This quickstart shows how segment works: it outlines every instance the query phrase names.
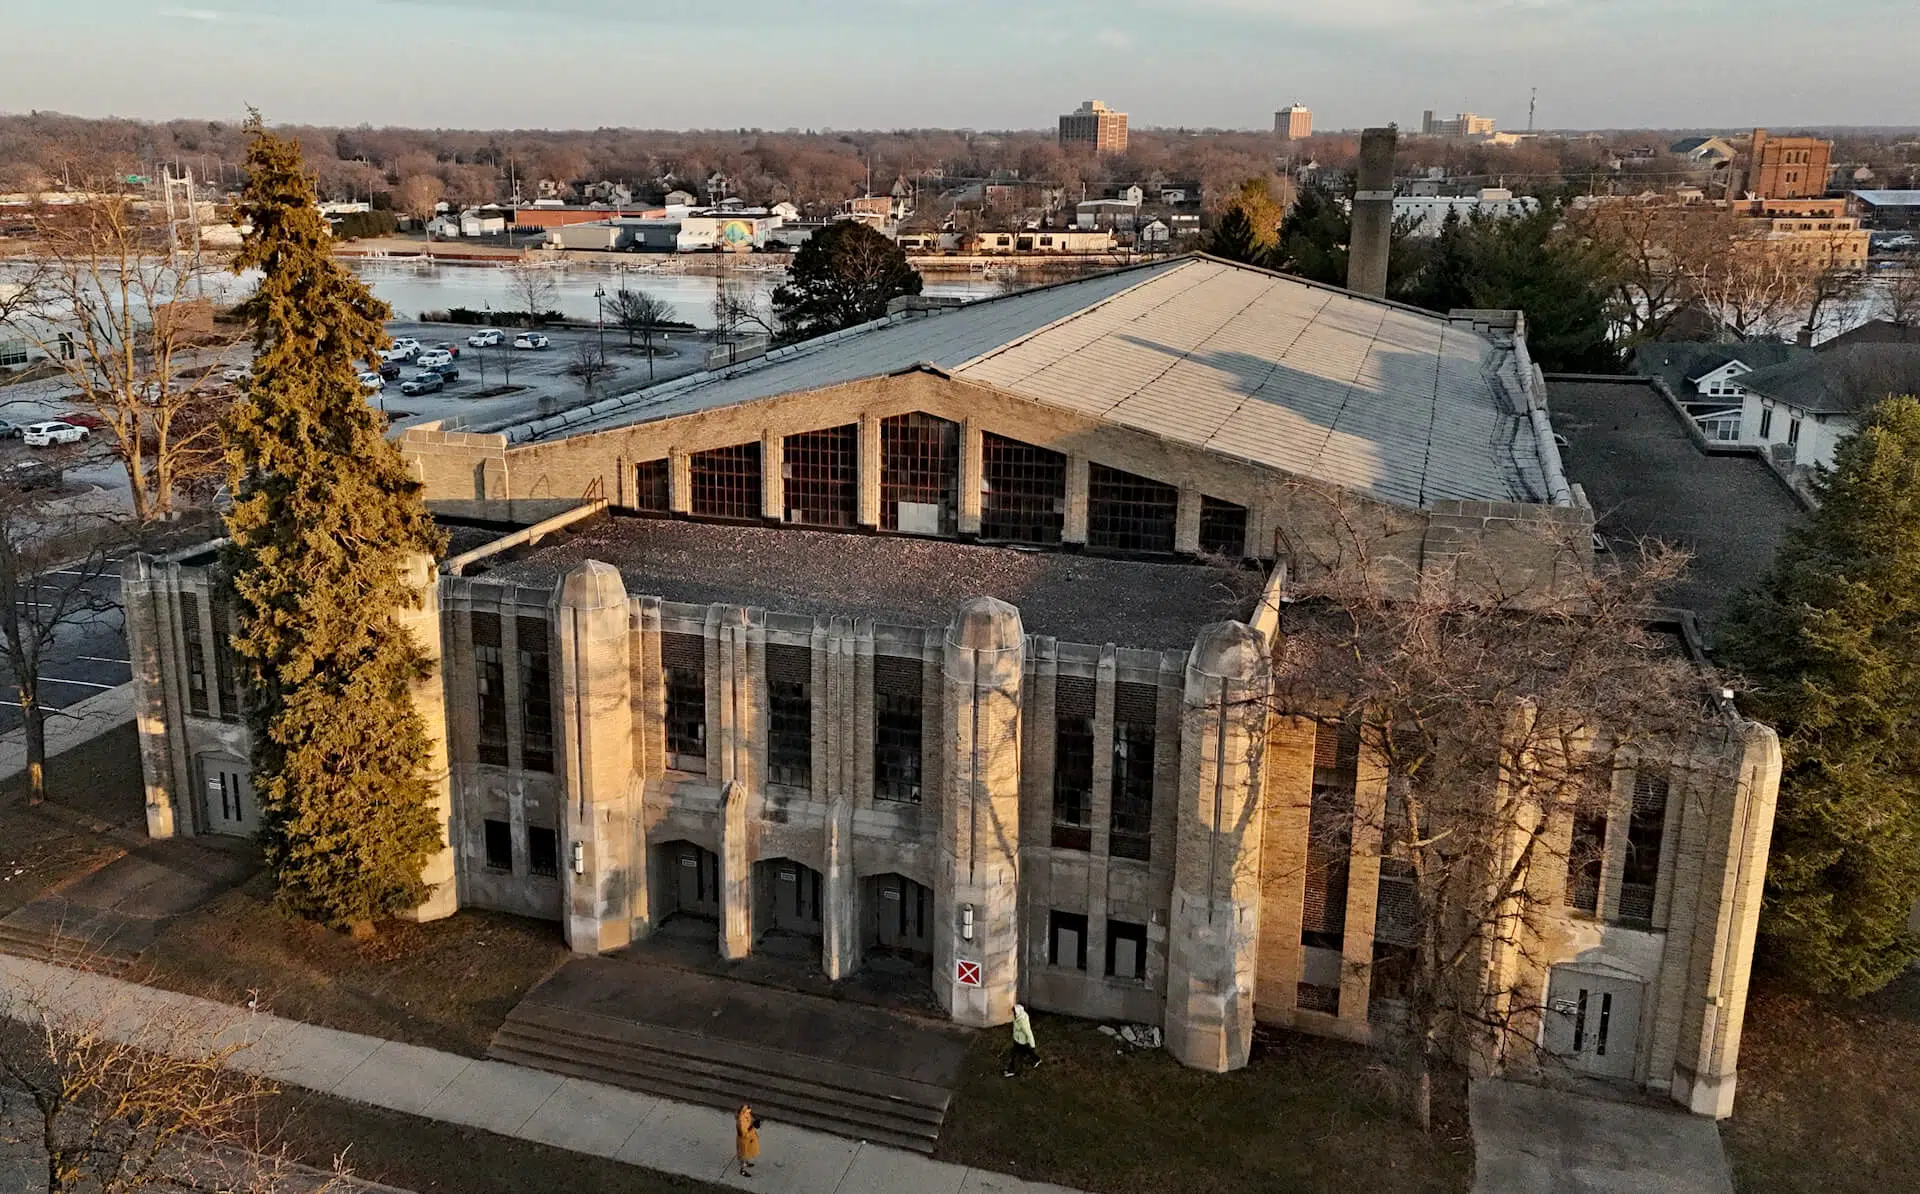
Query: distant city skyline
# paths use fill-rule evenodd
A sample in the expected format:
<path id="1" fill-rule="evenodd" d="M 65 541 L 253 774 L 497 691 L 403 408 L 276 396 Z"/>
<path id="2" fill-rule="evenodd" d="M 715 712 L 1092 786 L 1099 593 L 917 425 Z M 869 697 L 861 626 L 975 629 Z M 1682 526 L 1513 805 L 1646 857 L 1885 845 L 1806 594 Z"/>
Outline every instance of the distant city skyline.
<path id="1" fill-rule="evenodd" d="M 1274 111 L 1292 101 L 1309 106 L 1321 131 L 1392 122 L 1416 129 L 1423 110 L 1480 112 L 1509 130 L 1525 128 L 1529 89 L 1540 87 L 1539 128 L 1715 128 L 1920 124 L 1920 90 L 1913 85 L 1910 40 L 1890 33 L 1913 22 L 1912 0 L 1838 0 L 1815 11 L 1779 0 L 1695 0 L 1681 5 L 1609 0 L 1066 0 L 1042 10 L 1004 0 L 982 0 L 959 15 L 927 0 L 906 0 L 885 25 L 848 0 L 820 0 L 812 5 L 733 0 L 718 23 L 711 10 L 598 0 L 547 0 L 537 8 L 507 0 L 341 0 L 323 9 L 295 0 L 8 0 L 13 39 L 0 45 L 0 111 L 50 110 L 84 116 L 234 119 L 251 103 L 275 123 L 487 128 L 951 128 L 1044 130 L 1089 95 L 1129 113 L 1134 127 L 1270 128 Z M 1023 31 L 973 60 L 966 48 L 987 43 L 946 35 L 955 21 Z"/>

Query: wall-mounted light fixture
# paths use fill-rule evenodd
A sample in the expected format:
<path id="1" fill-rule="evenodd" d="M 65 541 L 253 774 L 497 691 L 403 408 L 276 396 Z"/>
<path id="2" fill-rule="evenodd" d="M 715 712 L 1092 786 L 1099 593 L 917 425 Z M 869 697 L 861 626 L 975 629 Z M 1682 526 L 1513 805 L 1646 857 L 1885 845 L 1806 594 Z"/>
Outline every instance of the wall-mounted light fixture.
<path id="1" fill-rule="evenodd" d="M 572 868 L 575 875 L 585 874 L 584 846 L 582 842 L 577 841 L 572 844 Z"/>
<path id="2" fill-rule="evenodd" d="M 972 941 L 974 937 L 974 907 L 970 904 L 962 905 L 962 934 L 963 940 Z"/>

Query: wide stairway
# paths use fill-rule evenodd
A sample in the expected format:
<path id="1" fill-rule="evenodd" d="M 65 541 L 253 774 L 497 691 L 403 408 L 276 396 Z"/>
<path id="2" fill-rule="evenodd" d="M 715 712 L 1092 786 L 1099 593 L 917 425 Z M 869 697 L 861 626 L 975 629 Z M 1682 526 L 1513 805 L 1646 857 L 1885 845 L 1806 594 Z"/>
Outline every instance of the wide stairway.
<path id="1" fill-rule="evenodd" d="M 749 1102 L 763 1118 L 926 1153 L 932 1151 L 972 1035 L 951 1025 L 866 1006 L 620 959 L 593 958 L 571 961 L 518 1005 L 493 1038 L 489 1057 L 729 1111 Z"/>
<path id="2" fill-rule="evenodd" d="M 152 936 L 145 926 L 111 913 L 78 906 L 57 897 L 42 897 L 0 920 L 0 952 L 120 978 L 130 969 Z"/>

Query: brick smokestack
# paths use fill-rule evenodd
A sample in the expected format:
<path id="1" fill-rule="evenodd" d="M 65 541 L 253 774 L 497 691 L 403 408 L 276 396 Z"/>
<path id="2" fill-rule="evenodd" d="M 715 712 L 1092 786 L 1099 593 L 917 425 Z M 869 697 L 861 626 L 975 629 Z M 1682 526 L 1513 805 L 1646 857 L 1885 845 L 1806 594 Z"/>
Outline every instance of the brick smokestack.
<path id="1" fill-rule="evenodd" d="M 1393 209 L 1394 170 L 1397 129 L 1390 127 L 1365 129 L 1361 139 L 1359 164 L 1353 198 L 1347 286 L 1350 290 L 1379 299 L 1386 295 Z"/>

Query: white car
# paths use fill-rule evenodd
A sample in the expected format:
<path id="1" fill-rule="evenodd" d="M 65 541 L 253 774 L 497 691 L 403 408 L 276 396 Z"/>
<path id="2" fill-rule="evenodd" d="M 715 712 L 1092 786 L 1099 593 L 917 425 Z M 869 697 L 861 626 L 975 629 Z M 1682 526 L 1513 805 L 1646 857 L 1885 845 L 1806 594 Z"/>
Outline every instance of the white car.
<path id="1" fill-rule="evenodd" d="M 502 332 L 496 329 L 485 329 L 471 334 L 467 339 L 467 345 L 474 347 L 490 347 L 502 344 L 505 338 Z"/>
<path id="2" fill-rule="evenodd" d="M 514 349 L 529 350 L 542 350 L 550 347 L 550 339 L 542 333 L 534 332 L 523 332 L 516 337 L 513 344 Z"/>
<path id="3" fill-rule="evenodd" d="M 226 369 L 221 373 L 221 380 L 227 383 L 238 385 L 243 384 L 251 380 L 251 367 L 234 366 Z"/>
<path id="4" fill-rule="evenodd" d="M 392 346 L 382 352 L 382 359 L 388 361 L 411 361 L 420 353 L 422 347 L 417 340 L 410 338 L 397 338 Z"/>
<path id="5" fill-rule="evenodd" d="M 419 353 L 414 360 L 415 365 L 422 368 L 432 368 L 452 364 L 454 359 L 452 353 L 443 349 L 435 349 Z"/>
<path id="6" fill-rule="evenodd" d="M 49 421 L 29 425 L 23 433 L 23 443 L 29 447 L 48 447 L 65 444 L 84 443 L 91 437 L 86 428 L 59 421 Z"/>
<path id="7" fill-rule="evenodd" d="M 385 382 L 377 372 L 367 371 L 362 371 L 357 376 L 362 387 L 370 393 L 376 393 L 384 390 Z"/>

